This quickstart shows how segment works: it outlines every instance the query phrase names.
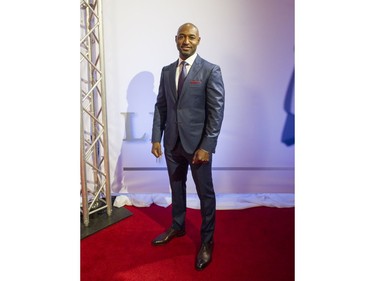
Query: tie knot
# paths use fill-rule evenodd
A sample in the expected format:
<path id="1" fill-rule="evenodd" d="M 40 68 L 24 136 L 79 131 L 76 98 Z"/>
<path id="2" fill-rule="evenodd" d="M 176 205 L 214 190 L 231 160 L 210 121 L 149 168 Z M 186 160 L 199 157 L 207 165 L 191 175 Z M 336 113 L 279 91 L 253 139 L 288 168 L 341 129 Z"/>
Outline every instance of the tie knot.
<path id="1" fill-rule="evenodd" d="M 186 61 L 185 61 L 181 61 L 180 65 L 183 67 L 188 64 L 187 63 Z"/>

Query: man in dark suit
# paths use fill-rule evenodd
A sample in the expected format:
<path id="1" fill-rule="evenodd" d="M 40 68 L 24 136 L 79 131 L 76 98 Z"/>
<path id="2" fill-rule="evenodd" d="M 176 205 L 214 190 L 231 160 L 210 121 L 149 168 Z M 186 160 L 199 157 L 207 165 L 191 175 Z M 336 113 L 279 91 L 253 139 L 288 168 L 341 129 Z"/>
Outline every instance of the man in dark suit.
<path id="1" fill-rule="evenodd" d="M 172 196 L 172 226 L 152 241 L 152 245 L 162 245 L 177 237 L 183 236 L 185 232 L 186 198 L 186 184 L 189 165 L 199 198 L 202 219 L 201 230 L 201 245 L 195 263 L 196 270 L 201 270 L 209 264 L 212 258 L 216 203 L 215 195 L 212 178 L 212 154 L 215 150 L 222 123 L 224 112 L 224 86 L 220 67 L 201 58 L 196 52 L 200 39 L 198 28 L 189 22 L 179 27 L 175 40 L 179 54 L 179 59 L 162 69 L 159 90 L 155 107 L 152 135 L 152 154 L 158 158 L 162 156 L 161 140 L 164 133 L 164 148 Z"/>

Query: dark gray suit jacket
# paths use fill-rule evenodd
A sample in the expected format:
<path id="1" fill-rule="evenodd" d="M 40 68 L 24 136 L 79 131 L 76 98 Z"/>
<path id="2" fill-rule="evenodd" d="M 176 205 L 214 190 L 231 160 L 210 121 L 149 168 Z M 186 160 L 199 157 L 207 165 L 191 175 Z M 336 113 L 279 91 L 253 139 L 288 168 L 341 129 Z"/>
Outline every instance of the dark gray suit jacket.
<path id="1" fill-rule="evenodd" d="M 171 150 L 175 147 L 178 136 L 185 151 L 192 155 L 199 147 L 214 154 L 224 115 L 224 100 L 225 92 L 220 67 L 202 59 L 198 54 L 185 80 L 181 94 L 177 98 L 175 77 L 178 60 L 162 69 L 158 96 L 155 106 L 152 135 L 152 142 L 160 142 L 164 132 L 164 148 Z"/>

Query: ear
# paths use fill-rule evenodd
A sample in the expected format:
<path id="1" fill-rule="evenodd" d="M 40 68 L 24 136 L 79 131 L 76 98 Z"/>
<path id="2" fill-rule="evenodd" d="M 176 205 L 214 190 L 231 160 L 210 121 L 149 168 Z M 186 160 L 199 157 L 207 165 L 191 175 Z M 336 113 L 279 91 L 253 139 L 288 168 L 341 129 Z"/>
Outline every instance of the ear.
<path id="1" fill-rule="evenodd" d="M 177 43 L 178 42 L 177 38 L 177 34 L 175 37 L 175 42 Z"/>

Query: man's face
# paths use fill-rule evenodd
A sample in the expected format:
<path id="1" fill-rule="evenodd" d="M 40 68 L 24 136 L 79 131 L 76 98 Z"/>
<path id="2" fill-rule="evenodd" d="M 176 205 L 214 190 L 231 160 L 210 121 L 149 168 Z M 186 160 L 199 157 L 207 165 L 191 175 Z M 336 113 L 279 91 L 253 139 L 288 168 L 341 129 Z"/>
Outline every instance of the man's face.
<path id="1" fill-rule="evenodd" d="M 175 37 L 176 44 L 180 54 L 180 58 L 184 60 L 186 59 L 195 53 L 198 45 L 199 45 L 200 39 L 198 31 L 194 26 L 188 25 L 184 25 L 178 30 L 178 34 Z"/>

